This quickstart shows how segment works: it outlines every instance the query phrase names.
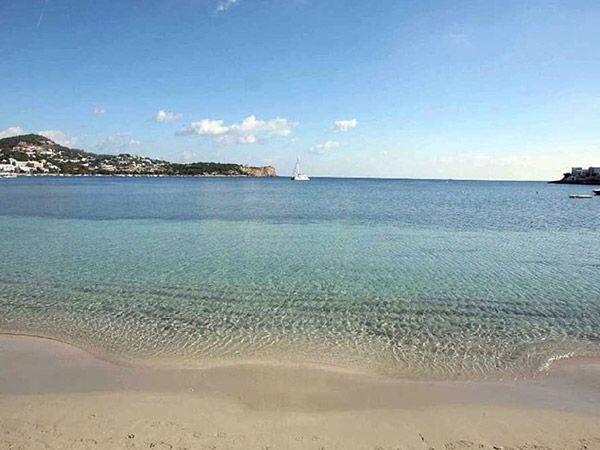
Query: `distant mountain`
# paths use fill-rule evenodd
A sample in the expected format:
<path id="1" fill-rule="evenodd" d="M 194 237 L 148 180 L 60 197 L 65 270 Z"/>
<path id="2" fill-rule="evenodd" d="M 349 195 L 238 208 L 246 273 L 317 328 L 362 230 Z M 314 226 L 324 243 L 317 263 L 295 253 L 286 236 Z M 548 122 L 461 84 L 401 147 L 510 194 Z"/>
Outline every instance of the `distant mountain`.
<path id="1" fill-rule="evenodd" d="M 100 175 L 170 175 L 193 176 L 236 176 L 269 177 L 277 176 L 274 166 L 254 167 L 236 164 L 205 162 L 197 162 L 185 164 L 176 163 L 129 154 L 109 155 L 92 153 L 77 149 L 72 149 L 58 144 L 43 136 L 34 134 L 23 135 L 0 139 L 0 172 L 9 172 L 30 174 Z"/>

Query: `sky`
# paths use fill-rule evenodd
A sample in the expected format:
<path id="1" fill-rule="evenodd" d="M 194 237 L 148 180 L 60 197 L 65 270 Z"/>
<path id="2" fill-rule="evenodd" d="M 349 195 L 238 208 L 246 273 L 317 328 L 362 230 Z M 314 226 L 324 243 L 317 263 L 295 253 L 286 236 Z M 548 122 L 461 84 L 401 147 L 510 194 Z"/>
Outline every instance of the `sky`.
<path id="1" fill-rule="evenodd" d="M 100 153 L 131 153 L 180 162 L 216 161 L 275 166 L 279 174 L 291 174 L 297 154 L 301 156 L 303 170 L 312 176 L 555 180 L 572 166 L 600 165 L 600 0 L 381 0 L 375 1 L 323 0 L 0 0 L 0 137 L 30 132 L 43 134 L 62 144 Z"/>

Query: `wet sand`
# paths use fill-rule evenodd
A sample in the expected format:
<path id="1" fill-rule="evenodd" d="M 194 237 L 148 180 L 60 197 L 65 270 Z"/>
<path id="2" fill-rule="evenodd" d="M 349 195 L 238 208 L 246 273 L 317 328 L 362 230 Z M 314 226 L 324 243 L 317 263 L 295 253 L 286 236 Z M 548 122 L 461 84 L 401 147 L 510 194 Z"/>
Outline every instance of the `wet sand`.
<path id="1" fill-rule="evenodd" d="M 0 336 L 0 449 L 73 449 L 78 448 L 101 449 L 137 448 L 174 449 L 437 449 L 441 450 L 514 448 L 527 449 L 600 449 L 600 363 L 585 360 L 556 364 L 549 374 L 528 381 L 476 382 L 398 380 L 377 376 L 298 365 L 240 364 L 196 370 L 175 370 L 123 367 L 100 360 L 77 348 L 50 340 L 26 337 Z"/>

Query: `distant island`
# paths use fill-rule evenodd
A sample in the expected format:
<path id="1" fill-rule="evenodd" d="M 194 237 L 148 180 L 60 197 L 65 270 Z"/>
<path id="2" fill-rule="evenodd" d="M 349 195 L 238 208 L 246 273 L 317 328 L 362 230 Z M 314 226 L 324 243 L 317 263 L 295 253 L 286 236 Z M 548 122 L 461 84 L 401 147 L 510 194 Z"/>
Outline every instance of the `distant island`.
<path id="1" fill-rule="evenodd" d="M 96 154 L 77 149 L 72 149 L 58 144 L 43 136 L 34 134 L 23 135 L 0 139 L 0 173 L 34 175 L 134 175 L 157 176 L 234 176 L 257 177 L 273 177 L 277 176 L 274 166 L 255 167 L 238 164 L 206 162 L 176 163 L 126 153 L 117 155 Z"/>
<path id="2" fill-rule="evenodd" d="M 559 184 L 577 184 L 596 185 L 600 185 L 600 167 L 590 167 L 586 169 L 579 167 L 572 167 L 571 172 L 567 172 L 563 174 L 562 180 L 550 181 L 550 183 Z"/>

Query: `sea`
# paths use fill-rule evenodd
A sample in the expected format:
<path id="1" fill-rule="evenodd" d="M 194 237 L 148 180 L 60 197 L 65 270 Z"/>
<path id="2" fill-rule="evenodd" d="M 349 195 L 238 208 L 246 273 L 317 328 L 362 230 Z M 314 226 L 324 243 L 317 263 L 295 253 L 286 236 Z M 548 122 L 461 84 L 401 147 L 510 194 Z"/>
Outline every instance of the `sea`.
<path id="1" fill-rule="evenodd" d="M 311 364 L 404 377 L 455 379 L 529 378 L 546 372 L 557 359 L 600 356 L 600 199 L 569 199 L 568 193 L 591 193 L 588 186 L 551 185 L 541 182 L 315 178 L 308 182 L 294 182 L 286 178 L 23 177 L 0 180 L 0 332 L 48 337 L 81 347 L 94 355 L 121 364 L 191 368 L 233 363 Z"/>

